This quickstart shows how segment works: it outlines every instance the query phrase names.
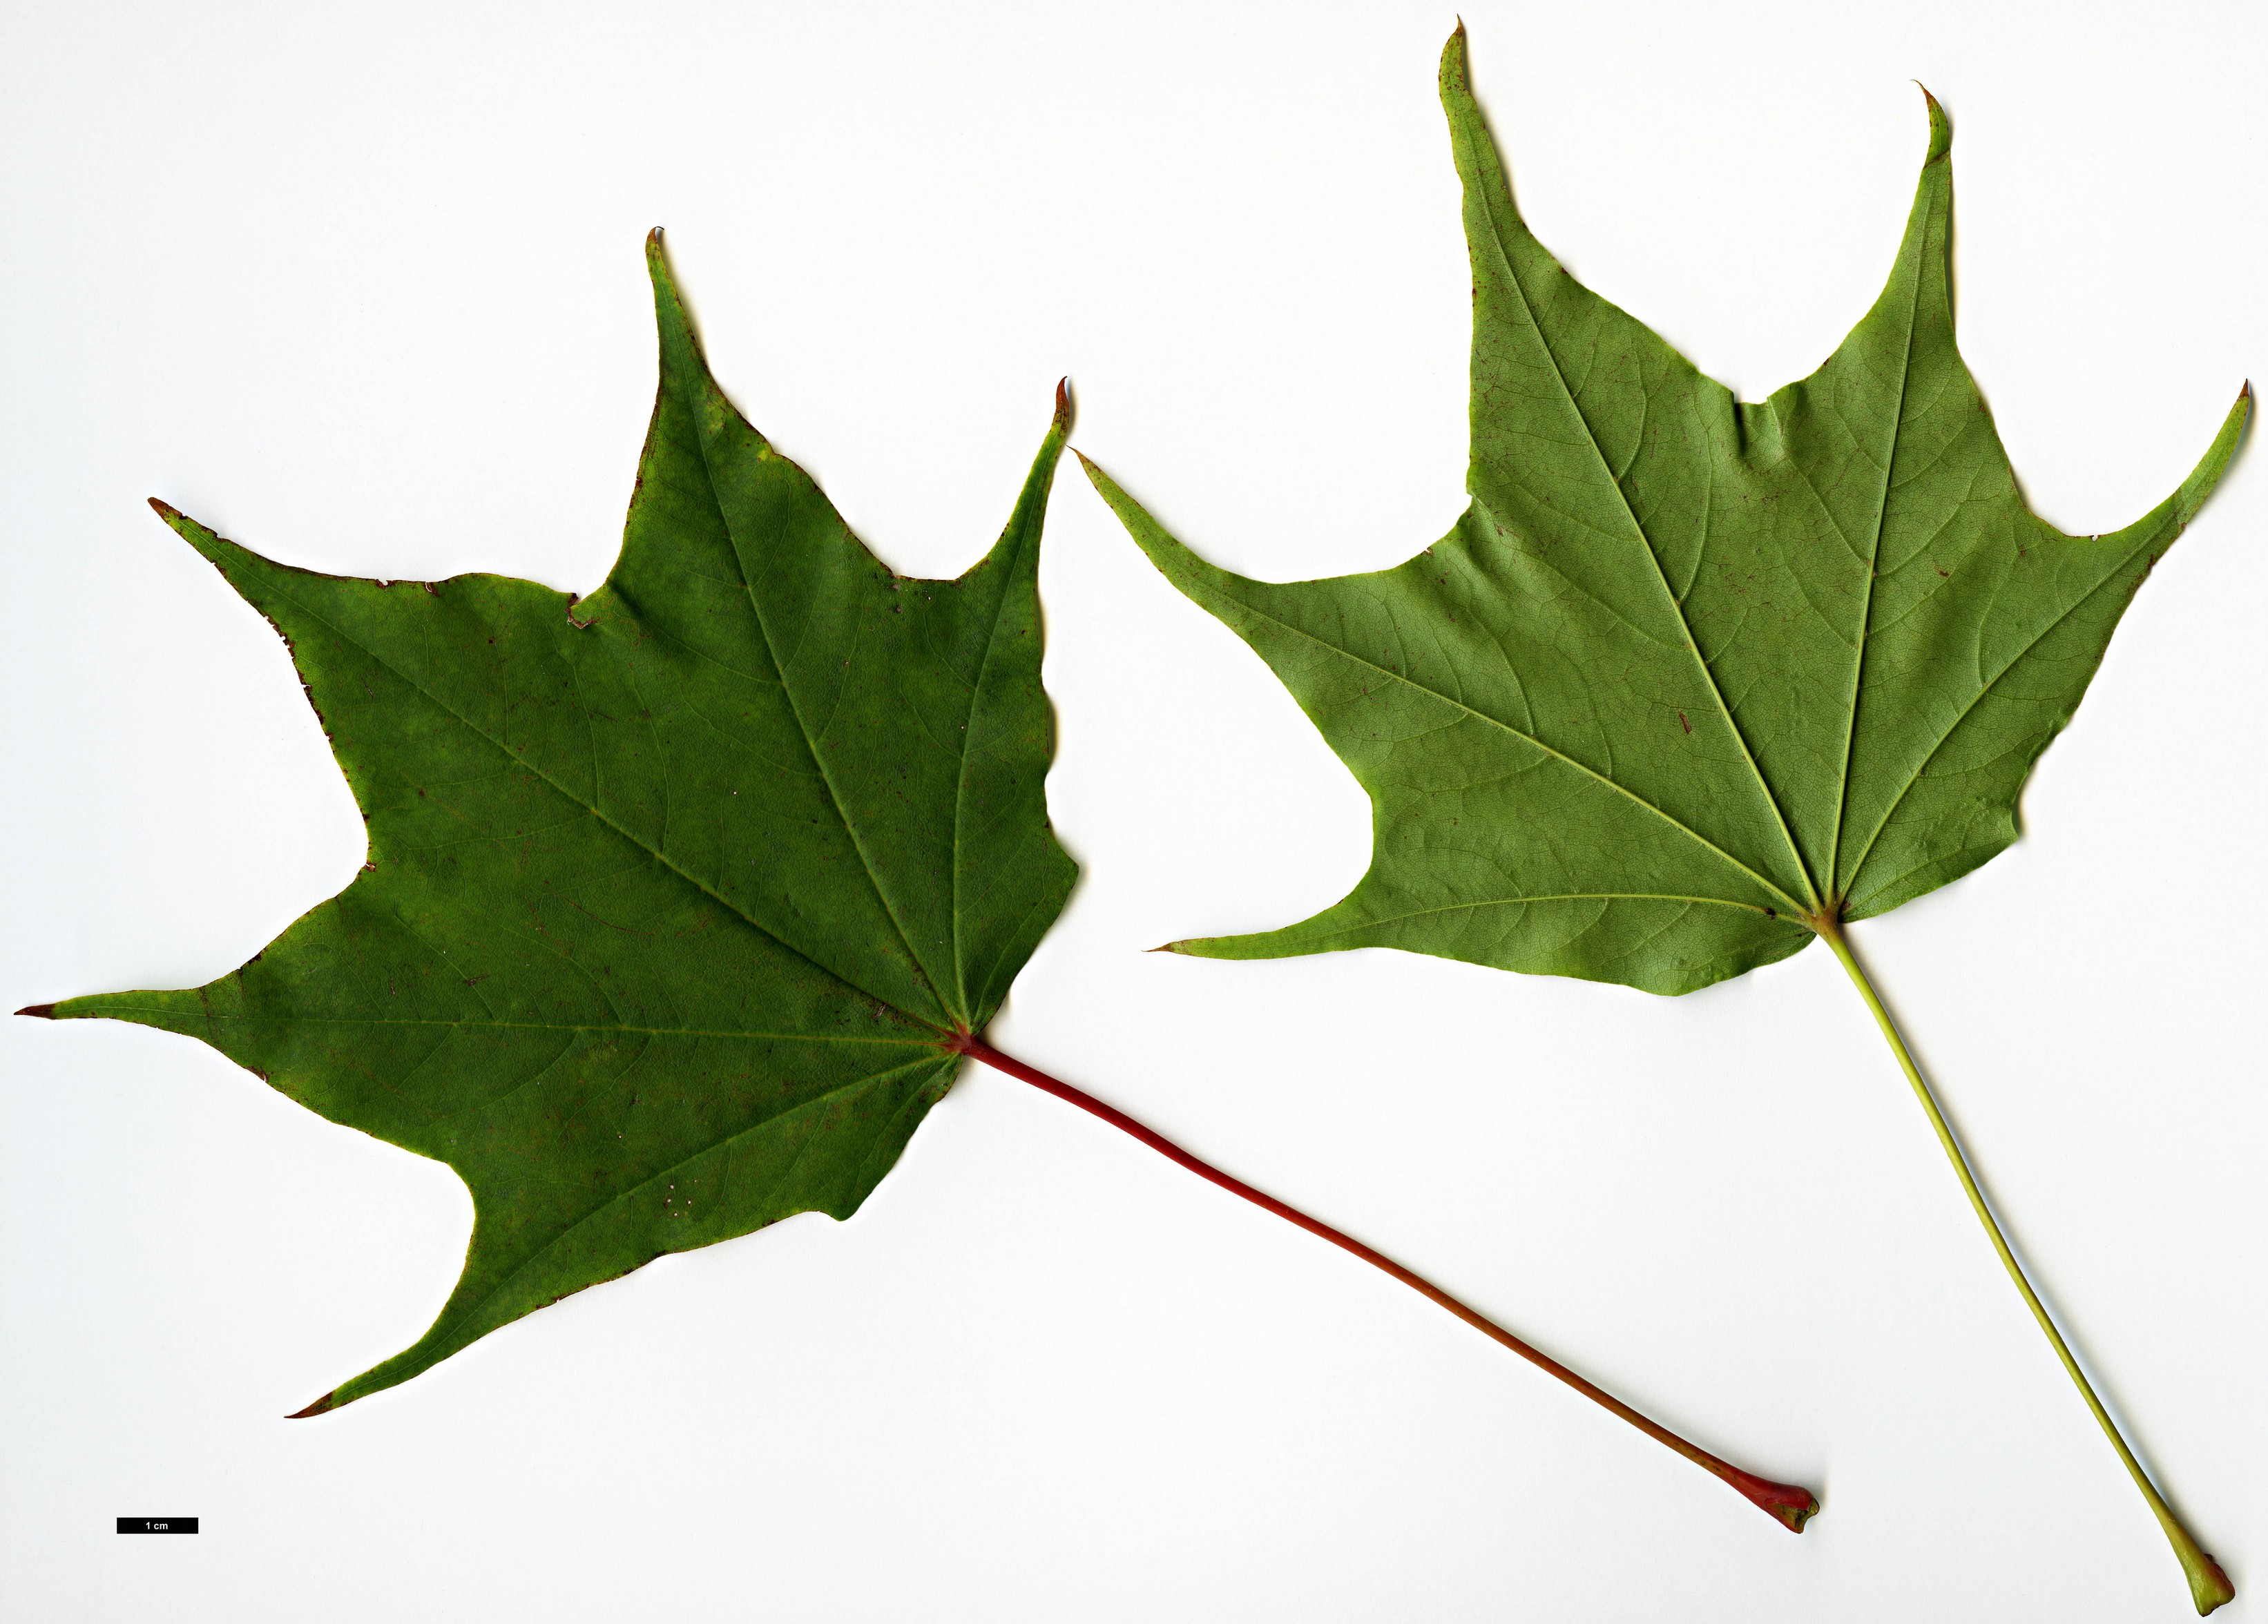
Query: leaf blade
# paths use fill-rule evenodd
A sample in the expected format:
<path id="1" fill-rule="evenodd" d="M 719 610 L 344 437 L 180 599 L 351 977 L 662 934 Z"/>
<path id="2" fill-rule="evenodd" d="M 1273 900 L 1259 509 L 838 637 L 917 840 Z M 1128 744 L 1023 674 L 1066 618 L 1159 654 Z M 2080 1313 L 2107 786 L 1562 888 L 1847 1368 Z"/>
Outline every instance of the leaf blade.
<path id="1" fill-rule="evenodd" d="M 1475 296 L 1468 510 L 1448 535 L 1401 565 L 1372 574 L 1276 584 L 1236 577 L 1198 559 L 1091 462 L 1088 475 L 1161 572 L 1260 652 L 1371 797 L 1373 860 L 1354 892 L 1320 915 L 1275 931 L 1175 943 L 1177 952 L 1236 959 L 1383 944 L 1512 968 L 1683 993 L 1800 951 L 1814 922 L 1880 911 L 1966 872 L 2014 839 L 2015 802 L 2032 761 L 2075 707 L 2132 584 L 2211 489 L 2242 430 L 2249 391 L 2177 496 L 2119 538 L 2066 539 L 2031 515 L 1953 337 L 1949 275 L 1951 124 L 1926 92 L 1930 139 L 1901 245 L 1883 290 L 1827 363 L 1759 405 L 1741 404 L 1637 320 L 1577 283 L 1527 229 L 1470 86 L 1462 26 L 1444 48 L 1440 85 L 1461 180 Z M 1976 760 L 1949 758 L 1918 798 L 1904 794 L 1983 694 L 2009 672 L 2060 684 L 2029 723 L 1974 726 Z M 1458 773 L 1483 771 L 1491 746 L 1402 704 L 1395 684 L 1420 689 L 1533 747 L 1493 767 L 1525 791 L 1480 804 Z M 1979 627 L 2013 648 L 1965 699 L 1951 668 L 1977 659 Z M 1329 668 L 1290 633 L 1336 649 L 1354 673 Z M 1517 928 L 1474 930 L 1470 922 L 1494 908 Z M 1619 814 L 1635 806 L 1660 824 L 1643 830 Z M 2029 561 L 2015 599 L 2006 577 Z"/>
<path id="2" fill-rule="evenodd" d="M 317 1412 L 385 1390 L 563 1294 L 807 1210 L 848 1218 L 890 1168 L 962 1062 L 945 1040 L 990 1016 L 1076 878 L 1045 819 L 1053 717 L 1040 684 L 1036 550 L 1069 404 L 1059 405 L 999 543 L 957 582 L 903 581 L 873 559 L 803 472 L 772 452 L 715 388 L 656 244 L 650 245 L 663 374 L 621 556 L 605 587 L 581 603 L 534 584 L 490 576 L 390 584 L 315 575 L 269 562 L 162 506 L 161 512 L 284 636 L 369 827 L 370 864 L 239 970 L 195 990 L 99 995 L 56 1005 L 55 1016 L 120 1018 L 201 1038 L 322 1115 L 453 1166 L 474 1194 L 475 1226 L 457 1288 L 422 1338 L 320 1400 Z M 972 999 L 959 969 L 963 950 L 985 966 Z M 962 858 L 988 871 L 964 908 Z"/>

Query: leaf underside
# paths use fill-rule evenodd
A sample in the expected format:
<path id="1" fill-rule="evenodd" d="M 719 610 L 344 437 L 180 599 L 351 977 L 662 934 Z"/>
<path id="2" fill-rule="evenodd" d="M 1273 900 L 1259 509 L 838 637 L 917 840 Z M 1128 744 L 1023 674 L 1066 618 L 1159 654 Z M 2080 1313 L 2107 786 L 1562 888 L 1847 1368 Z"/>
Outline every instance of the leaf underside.
<path id="1" fill-rule="evenodd" d="M 660 385 L 619 558 L 603 588 L 580 601 L 525 581 L 476 574 L 431 584 L 327 577 L 270 562 L 162 508 L 168 519 L 284 636 L 368 824 L 368 867 L 239 971 L 195 990 L 112 994 L 59 1004 L 55 1016 L 120 1018 L 201 1038 L 321 1115 L 453 1166 L 472 1190 L 476 1220 L 462 1277 L 431 1328 L 413 1346 L 318 1401 L 320 1411 L 400 1383 L 519 1316 L 666 1253 L 705 1246 L 808 1210 L 846 1218 L 888 1170 L 961 1063 L 940 1038 L 983 1027 L 1068 895 L 1076 871 L 1049 828 L 1043 791 L 1054 725 L 1042 688 L 1035 568 L 1049 484 L 1068 428 L 1064 398 L 1008 525 L 990 555 L 954 582 L 900 578 L 865 549 L 805 472 L 774 452 L 718 390 L 681 304 L 656 237 L 648 248 L 660 336 Z"/>
<path id="2" fill-rule="evenodd" d="M 1579 284 L 1528 231 L 1470 87 L 1462 26 L 1443 52 L 1440 82 L 1461 179 L 1475 304 L 1467 511 L 1446 537 L 1394 570 L 1278 584 L 1220 570 L 1189 552 L 1093 464 L 1089 474 L 1153 562 L 1180 589 L 1239 633 L 1274 670 L 1372 798 L 1374 856 L 1354 892 L 1318 915 L 1276 931 L 1174 944 L 1182 953 L 1248 959 L 1379 945 L 1682 994 L 1797 952 L 1822 923 L 1881 914 L 1967 873 L 2015 840 L 2017 797 L 2035 760 L 2071 717 L 2133 592 L 2195 513 L 2233 453 L 2250 403 L 2242 393 L 2200 464 L 2171 497 L 2115 535 L 2067 537 L 2030 513 L 1954 337 L 1949 284 L 1950 124 L 1929 99 L 1930 145 L 1904 240 L 1883 294 L 1822 367 L 1759 404 L 1742 404 L 1640 323 Z"/>

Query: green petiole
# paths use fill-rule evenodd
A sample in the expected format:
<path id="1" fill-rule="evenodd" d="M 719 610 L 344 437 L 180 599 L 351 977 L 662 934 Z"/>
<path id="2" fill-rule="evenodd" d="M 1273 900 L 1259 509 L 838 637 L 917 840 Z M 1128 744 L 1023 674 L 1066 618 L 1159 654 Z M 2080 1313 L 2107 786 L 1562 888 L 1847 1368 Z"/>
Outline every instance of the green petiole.
<path id="1" fill-rule="evenodd" d="M 2235 1590 L 2222 1569 L 2181 1523 L 2118 1429 L 2022 1268 L 1992 1212 L 1973 1170 L 1895 1023 L 1852 950 L 1841 922 L 1832 919 L 1808 921 L 1832 950 L 1873 1015 L 1911 1084 L 2003 1265 L 2107 1438 L 2114 1448 L 2165 1532 L 2184 1571 L 2200 1617 L 2234 1598 Z"/>

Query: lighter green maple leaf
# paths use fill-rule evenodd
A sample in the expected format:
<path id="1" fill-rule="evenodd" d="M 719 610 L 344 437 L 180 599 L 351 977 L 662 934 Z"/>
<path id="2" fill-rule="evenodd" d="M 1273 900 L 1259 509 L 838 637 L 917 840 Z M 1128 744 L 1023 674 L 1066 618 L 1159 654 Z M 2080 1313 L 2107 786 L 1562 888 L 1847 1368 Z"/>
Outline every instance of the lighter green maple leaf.
<path id="1" fill-rule="evenodd" d="M 1683 994 L 1828 941 L 1882 1023 L 2010 1270 L 2180 1553 L 2201 1611 L 2228 1598 L 2228 1582 L 2174 1517 L 2103 1412 L 2002 1240 L 1926 1087 L 1849 951 L 1843 928 L 1946 885 L 2013 842 L 2020 790 L 2038 755 L 2071 718 L 2133 592 L 2197 511 L 2231 457 L 2250 409 L 2247 388 L 2190 478 L 2143 518 L 2111 535 L 2067 537 L 2030 512 L 1955 340 L 1950 291 L 1951 127 L 1928 98 L 1930 144 L 1901 248 L 1883 294 L 1823 366 L 1759 404 L 1742 403 L 1640 323 L 1577 283 L 1526 228 L 1469 85 L 1462 27 L 1443 53 L 1440 84 L 1461 178 L 1474 295 L 1468 509 L 1445 538 L 1390 570 L 1277 584 L 1219 570 L 1182 547 L 1098 468 L 1087 472 L 1150 557 L 1178 587 L 1240 634 L 1272 668 L 1371 797 L 1374 856 L 1353 892 L 1312 919 L 1258 934 L 1174 943 L 1182 954 L 1246 959 L 1377 946 Z"/>

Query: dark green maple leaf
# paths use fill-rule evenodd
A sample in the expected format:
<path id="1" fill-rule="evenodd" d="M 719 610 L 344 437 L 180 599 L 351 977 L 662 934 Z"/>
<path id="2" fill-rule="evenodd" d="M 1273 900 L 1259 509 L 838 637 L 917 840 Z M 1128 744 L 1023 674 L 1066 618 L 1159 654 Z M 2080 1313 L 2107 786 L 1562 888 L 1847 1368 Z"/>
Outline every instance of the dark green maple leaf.
<path id="1" fill-rule="evenodd" d="M 477 1218 L 463 1275 L 433 1326 L 413 1346 L 318 1401 L 327 1408 L 393 1385 L 561 1295 L 806 1210 L 847 1218 L 887 1172 L 963 1061 L 939 1037 L 982 1030 L 1068 895 L 1076 871 L 1049 828 L 1042 785 L 1053 748 L 1035 579 L 1044 507 L 1069 420 L 1064 396 L 1005 532 L 985 559 L 953 582 L 902 579 L 865 549 L 809 477 L 747 425 L 711 380 L 655 240 L 648 246 L 661 337 L 661 381 L 619 559 L 603 588 L 580 601 L 526 581 L 476 574 L 431 584 L 327 577 L 268 562 L 166 508 L 163 514 L 284 636 L 369 826 L 366 871 L 241 969 L 199 989 L 79 997 L 52 1014 L 122 1018 L 200 1037 L 320 1114 L 452 1165 L 472 1189 Z"/>
<path id="2" fill-rule="evenodd" d="M 1462 187 L 1475 305 L 1468 508 L 1448 535 L 1394 570 L 1278 584 L 1237 576 L 1196 557 L 1090 463 L 1096 484 L 1160 570 L 1264 658 L 1371 797 L 1374 856 L 1353 893 L 1309 920 L 1260 934 L 1174 943 L 1185 954 L 1250 959 L 1376 945 L 1682 994 L 1829 941 L 1881 1022 L 2015 1280 L 2177 1547 L 2202 1611 L 2228 1598 L 2228 1582 L 2176 1520 L 2102 1410 L 2002 1240 L 1926 1087 L 1849 951 L 1844 924 L 1890 910 L 1976 868 L 2017 837 L 2016 801 L 2033 762 L 2071 717 L 2129 600 L 2219 480 L 2247 420 L 2249 388 L 2179 490 L 2116 534 L 2067 537 L 2030 512 L 1955 341 L 1949 284 L 1950 124 L 1929 99 L 1930 148 L 1896 265 L 1881 298 L 1822 368 L 1758 404 L 1741 403 L 1640 323 L 1578 283 L 1525 227 L 1469 85 L 1462 27 L 1445 49 L 1440 79 Z"/>
<path id="3" fill-rule="evenodd" d="M 1053 747 L 1035 586 L 1042 518 L 1070 416 L 1065 392 L 1007 526 L 989 556 L 954 582 L 900 578 L 865 550 L 806 474 L 771 449 L 718 390 L 688 326 L 656 239 L 648 246 L 661 340 L 661 383 L 619 560 L 602 590 L 581 602 L 527 582 L 486 576 L 392 584 L 319 576 L 266 561 L 154 504 L 284 636 L 366 818 L 366 871 L 237 972 L 198 989 L 85 996 L 22 1014 L 122 1018 L 202 1038 L 321 1115 L 451 1165 L 471 1187 L 476 1221 L 462 1278 L 420 1341 L 300 1412 L 313 1415 L 401 1382 L 521 1315 L 662 1255 L 730 1238 L 805 1210 L 847 1218 L 887 1172 L 965 1060 L 976 1059 L 1080 1107 L 1215 1184 L 1374 1265 L 1722 1480 L 1793 1530 L 1818 1509 L 1809 1490 L 1751 1475 L 1661 1427 L 1405 1268 L 1187 1152 L 1109 1106 L 989 1046 L 982 1033 L 1071 890 L 1076 870 L 1050 833 L 1042 789 Z"/>

